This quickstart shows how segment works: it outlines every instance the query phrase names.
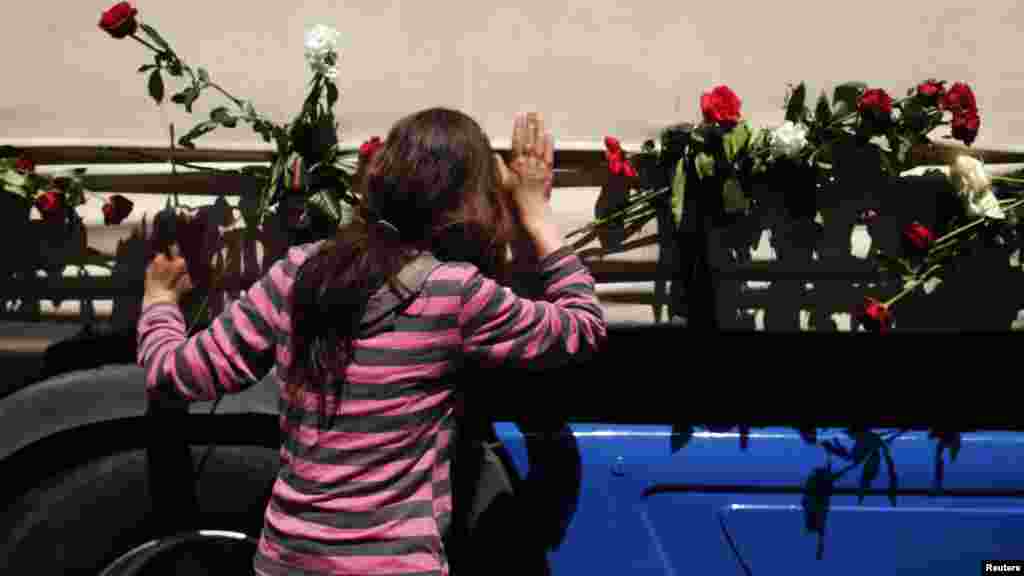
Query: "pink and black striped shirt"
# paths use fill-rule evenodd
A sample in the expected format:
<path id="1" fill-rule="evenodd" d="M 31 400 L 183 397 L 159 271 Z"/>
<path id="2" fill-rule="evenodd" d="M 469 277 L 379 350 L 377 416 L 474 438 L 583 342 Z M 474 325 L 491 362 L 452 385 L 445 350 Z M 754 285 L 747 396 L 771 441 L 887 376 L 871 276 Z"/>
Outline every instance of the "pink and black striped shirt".
<path id="1" fill-rule="evenodd" d="M 448 575 L 448 566 L 441 539 L 449 523 L 453 504 L 449 477 L 455 403 L 453 385 L 445 379 L 466 359 L 492 365 L 556 365 L 596 350 L 605 339 L 605 323 L 588 270 L 571 250 L 564 247 L 539 263 L 543 300 L 525 300 L 465 263 L 435 263 L 410 304 L 391 313 L 355 341 L 352 358 L 338 377 L 345 380 L 343 399 L 324 393 L 330 424 L 325 426 L 319 412 L 320 397 L 306 388 L 300 402 L 289 402 L 282 377 L 290 363 L 288 303 L 297 269 L 321 243 L 296 246 L 203 331 L 188 339 L 183 316 L 177 305 L 157 304 L 143 309 L 138 325 L 138 363 L 145 368 L 147 392 L 151 394 L 173 393 L 195 402 L 246 390 L 271 372 L 280 390 L 281 466 L 268 506 L 254 567 L 260 575 L 355 574 L 370 576 Z"/>

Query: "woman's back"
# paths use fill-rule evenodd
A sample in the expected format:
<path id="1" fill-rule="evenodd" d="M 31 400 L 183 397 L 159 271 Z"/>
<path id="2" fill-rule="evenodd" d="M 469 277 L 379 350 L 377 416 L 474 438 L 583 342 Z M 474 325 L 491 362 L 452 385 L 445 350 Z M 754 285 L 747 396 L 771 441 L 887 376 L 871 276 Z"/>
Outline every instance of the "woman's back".
<path id="1" fill-rule="evenodd" d="M 445 575 L 449 571 L 442 541 L 452 514 L 451 460 L 455 412 L 453 373 L 466 363 L 482 366 L 508 364 L 543 369 L 594 352 L 606 336 L 603 314 L 595 296 L 593 278 L 550 223 L 548 201 L 554 147 L 538 116 L 517 119 L 512 141 L 516 154 L 510 170 L 493 152 L 479 125 L 462 113 L 433 108 L 399 121 L 364 171 L 359 219 L 339 230 L 335 240 L 295 247 L 205 330 L 189 339 L 176 302 L 183 266 L 157 257 L 150 266 L 138 329 L 138 362 L 145 367 L 150 396 L 172 394 L 196 402 L 246 390 L 273 369 L 281 392 L 282 466 L 269 503 L 254 567 L 259 574 Z M 525 300 L 491 279 L 508 253 L 513 218 L 518 226 L 518 255 L 533 253 L 531 275 L 542 289 L 538 300 Z M 516 204 L 517 214 L 509 218 L 505 194 Z"/>
<path id="2" fill-rule="evenodd" d="M 540 264 L 547 302 L 527 301 L 485 277 L 470 263 L 439 263 L 426 253 L 413 267 L 419 271 L 403 279 L 414 292 L 405 302 L 382 289 L 365 315 L 360 337 L 353 342 L 352 359 L 344 369 L 345 386 L 341 403 L 335 395 L 304 393 L 300 403 L 291 402 L 282 381 L 282 465 L 268 509 L 256 567 L 262 574 L 285 574 L 288 566 L 335 574 L 442 574 L 448 572 L 440 541 L 450 522 L 452 509 L 451 458 L 454 430 L 455 391 L 446 377 L 465 361 L 558 364 L 597 345 L 604 332 L 602 313 L 593 297 L 593 280 L 574 253 L 562 249 Z M 278 373 L 286 373 L 287 347 L 278 348 Z M 296 267 L 315 245 L 292 250 Z"/>

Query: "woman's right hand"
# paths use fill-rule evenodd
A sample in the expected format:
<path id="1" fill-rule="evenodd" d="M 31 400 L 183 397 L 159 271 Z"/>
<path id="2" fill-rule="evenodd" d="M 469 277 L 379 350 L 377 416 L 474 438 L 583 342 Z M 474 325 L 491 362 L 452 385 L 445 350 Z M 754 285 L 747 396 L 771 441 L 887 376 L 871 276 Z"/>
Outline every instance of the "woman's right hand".
<path id="1" fill-rule="evenodd" d="M 534 223 L 545 214 L 550 196 L 553 177 L 553 164 L 554 148 L 552 135 L 544 131 L 543 117 L 537 113 L 524 114 L 517 115 L 514 124 L 512 140 L 512 151 L 513 159 L 507 167 L 500 156 L 496 154 L 496 160 L 501 176 L 503 187 L 510 193 L 524 225 Z"/>
<path id="2" fill-rule="evenodd" d="M 544 131 L 543 119 L 540 114 L 532 113 L 525 115 L 517 115 L 514 125 L 512 141 L 513 160 L 507 167 L 499 155 L 494 155 L 503 186 L 511 196 L 520 224 L 534 246 L 536 258 L 541 259 L 561 246 L 561 239 L 549 215 L 549 204 L 553 174 L 554 145 L 552 136 Z"/>

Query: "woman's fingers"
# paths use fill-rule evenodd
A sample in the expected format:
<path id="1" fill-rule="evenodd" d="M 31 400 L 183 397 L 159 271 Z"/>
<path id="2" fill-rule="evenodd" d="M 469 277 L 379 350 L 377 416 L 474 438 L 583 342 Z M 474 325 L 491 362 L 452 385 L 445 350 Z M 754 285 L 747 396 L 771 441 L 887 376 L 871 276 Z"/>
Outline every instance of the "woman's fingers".
<path id="1" fill-rule="evenodd" d="M 543 158 L 543 119 L 540 113 L 533 112 L 528 115 L 528 148 L 530 155 L 539 158 Z"/>
<path id="2" fill-rule="evenodd" d="M 553 168 L 554 164 L 554 150 L 553 135 L 549 132 L 544 134 L 543 143 L 543 158 L 546 164 L 549 168 Z"/>
<path id="3" fill-rule="evenodd" d="M 526 146 L 525 146 L 527 126 L 525 116 L 521 114 L 517 114 L 514 121 L 512 144 L 513 158 L 518 158 L 526 153 Z"/>
<path id="4" fill-rule="evenodd" d="M 497 172 L 497 177 L 502 188 L 507 189 L 514 187 L 515 178 L 511 171 L 507 166 L 500 154 L 495 153 L 494 155 Z"/>

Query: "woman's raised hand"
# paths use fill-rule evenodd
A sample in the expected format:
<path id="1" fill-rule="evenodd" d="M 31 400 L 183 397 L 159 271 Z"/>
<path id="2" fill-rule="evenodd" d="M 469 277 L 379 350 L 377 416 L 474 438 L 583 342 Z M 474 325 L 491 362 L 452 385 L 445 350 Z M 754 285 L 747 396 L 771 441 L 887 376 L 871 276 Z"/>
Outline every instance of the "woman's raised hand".
<path id="1" fill-rule="evenodd" d="M 549 214 L 550 208 L 548 204 L 553 180 L 554 148 L 553 139 L 550 133 L 545 132 L 542 115 L 536 113 L 516 116 L 513 130 L 512 147 L 513 159 L 507 167 L 498 154 L 495 158 L 503 186 L 511 196 L 512 202 L 518 214 L 520 224 L 533 245 L 537 259 L 541 259 L 561 246 L 561 238 Z"/>
<path id="2" fill-rule="evenodd" d="M 512 160 L 507 167 L 500 156 L 496 155 L 496 160 L 504 187 L 511 193 L 514 202 L 524 220 L 528 217 L 537 215 L 545 209 L 547 202 L 550 198 L 553 179 L 554 148 L 553 139 L 550 133 L 545 132 L 542 116 L 538 113 L 518 114 L 514 123 L 512 142 Z"/>

